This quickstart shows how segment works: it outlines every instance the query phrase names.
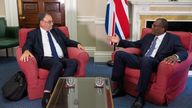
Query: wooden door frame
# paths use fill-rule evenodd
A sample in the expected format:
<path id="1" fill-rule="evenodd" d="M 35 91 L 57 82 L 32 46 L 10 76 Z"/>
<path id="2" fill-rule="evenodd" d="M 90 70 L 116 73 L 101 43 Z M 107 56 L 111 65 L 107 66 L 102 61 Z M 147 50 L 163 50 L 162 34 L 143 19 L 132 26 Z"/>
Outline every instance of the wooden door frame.
<path id="1" fill-rule="evenodd" d="M 74 40 L 77 40 L 77 23 L 73 23 L 77 21 L 77 1 L 75 0 L 64 0 L 65 6 L 65 23 L 68 28 L 69 28 L 70 34 L 70 38 Z M 18 20 L 18 13 L 17 8 L 18 10 L 17 4 L 17 0 L 5 0 L 5 15 L 6 15 L 5 17 L 8 25 L 11 26 L 17 26 L 19 25 Z M 72 11 L 74 12 L 71 12 Z"/>

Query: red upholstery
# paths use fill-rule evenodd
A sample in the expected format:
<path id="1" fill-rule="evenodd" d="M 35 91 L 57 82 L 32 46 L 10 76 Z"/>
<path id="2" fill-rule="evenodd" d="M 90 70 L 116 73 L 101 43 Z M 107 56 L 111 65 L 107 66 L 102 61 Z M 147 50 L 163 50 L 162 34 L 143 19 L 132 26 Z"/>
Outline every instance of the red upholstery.
<path id="1" fill-rule="evenodd" d="M 48 75 L 48 71 L 44 69 L 40 68 L 38 68 L 37 63 L 35 58 L 29 58 L 31 59 L 27 62 L 22 62 L 19 60 L 22 54 L 22 48 L 25 42 L 26 38 L 28 32 L 32 30 L 32 28 L 21 28 L 19 31 L 19 48 L 17 48 L 16 53 L 17 63 L 18 61 L 19 66 L 24 73 L 25 74 L 28 86 L 27 88 L 28 94 L 28 98 L 32 100 L 33 99 L 41 98 L 43 95 L 43 93 L 44 85 Z M 81 77 L 85 76 L 85 73 L 86 65 L 88 62 L 89 57 L 88 53 L 84 51 L 74 47 L 68 47 L 68 52 L 69 58 L 73 58 L 77 59 L 78 63 L 77 71 L 75 75 L 76 76 Z M 59 29 L 63 32 L 68 36 L 69 36 L 69 33 L 67 27 L 62 26 L 64 27 L 59 27 Z"/>
<path id="2" fill-rule="evenodd" d="M 158 105 L 161 105 L 165 103 L 169 103 L 169 102 L 174 100 L 185 88 L 187 78 L 189 69 L 192 62 L 192 54 L 191 50 L 192 40 L 192 34 L 189 32 L 183 32 L 169 31 L 174 34 L 175 34 L 180 37 L 181 41 L 183 45 L 187 50 L 188 52 L 188 56 L 187 60 L 186 60 L 181 63 L 177 63 L 174 65 L 164 64 L 166 63 L 162 62 L 159 64 L 158 71 L 152 75 L 148 90 L 148 91 L 146 94 L 146 100 Z M 125 75 L 124 80 L 125 91 L 131 95 L 136 96 L 137 94 L 136 88 L 140 73 L 138 69 L 134 69 L 126 67 L 125 71 Z M 133 48 L 126 48 L 122 50 L 129 52 L 130 53 L 136 53 L 136 54 L 140 53 L 139 49 Z M 144 28 L 142 31 L 142 37 L 146 34 L 151 32 L 151 29 L 147 28 Z M 115 53 L 115 51 L 112 56 L 113 57 Z"/>

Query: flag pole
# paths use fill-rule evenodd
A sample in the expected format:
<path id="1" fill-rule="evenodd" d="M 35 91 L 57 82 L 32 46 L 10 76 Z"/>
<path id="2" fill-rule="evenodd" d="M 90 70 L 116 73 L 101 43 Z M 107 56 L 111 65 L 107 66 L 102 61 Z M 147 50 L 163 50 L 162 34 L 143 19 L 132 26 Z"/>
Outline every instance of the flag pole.
<path id="1" fill-rule="evenodd" d="M 107 60 L 107 65 L 109 66 L 113 66 L 113 62 L 114 64 L 113 60 L 109 60 L 108 62 Z M 115 52 L 117 45 L 117 43 L 114 43 L 113 52 Z"/>
<path id="2" fill-rule="evenodd" d="M 114 47 L 113 51 L 115 51 L 117 46 L 117 43 L 114 43 Z"/>

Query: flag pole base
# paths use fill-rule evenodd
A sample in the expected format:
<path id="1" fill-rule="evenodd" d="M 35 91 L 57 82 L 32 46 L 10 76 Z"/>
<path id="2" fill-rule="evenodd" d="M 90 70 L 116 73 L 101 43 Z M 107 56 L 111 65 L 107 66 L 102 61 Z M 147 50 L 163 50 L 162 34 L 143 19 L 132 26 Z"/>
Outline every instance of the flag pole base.
<path id="1" fill-rule="evenodd" d="M 114 61 L 110 60 L 108 62 L 107 60 L 107 65 L 112 67 L 113 66 L 113 62 Z"/>

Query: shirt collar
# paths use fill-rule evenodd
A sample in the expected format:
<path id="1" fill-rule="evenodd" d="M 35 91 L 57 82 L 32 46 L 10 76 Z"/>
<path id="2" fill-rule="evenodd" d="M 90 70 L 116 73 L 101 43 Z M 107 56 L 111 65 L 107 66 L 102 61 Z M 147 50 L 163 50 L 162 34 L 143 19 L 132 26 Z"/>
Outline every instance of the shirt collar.
<path id="1" fill-rule="evenodd" d="M 43 34 L 47 34 L 47 31 L 40 27 L 41 33 Z"/>
<path id="2" fill-rule="evenodd" d="M 158 37 L 158 39 L 163 39 L 166 34 L 166 32 L 162 34 L 156 37 Z"/>

